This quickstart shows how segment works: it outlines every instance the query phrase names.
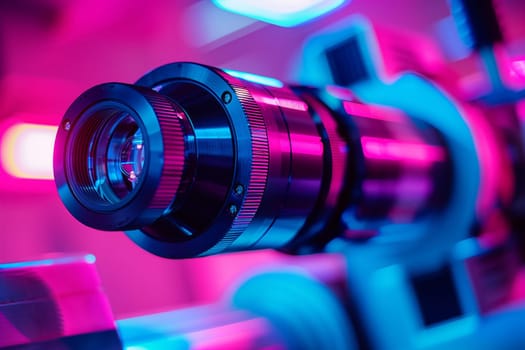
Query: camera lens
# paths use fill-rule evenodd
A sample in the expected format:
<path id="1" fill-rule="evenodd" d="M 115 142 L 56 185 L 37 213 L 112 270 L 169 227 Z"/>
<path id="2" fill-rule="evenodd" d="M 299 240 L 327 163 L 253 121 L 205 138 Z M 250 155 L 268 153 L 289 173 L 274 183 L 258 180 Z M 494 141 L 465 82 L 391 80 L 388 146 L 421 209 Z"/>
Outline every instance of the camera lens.
<path id="1" fill-rule="evenodd" d="M 446 200 L 450 176 L 447 150 L 436 130 L 422 122 L 418 122 L 398 111 L 366 106 L 355 100 L 324 103 L 318 90 L 281 84 L 263 85 L 242 79 L 234 72 L 192 63 L 174 63 L 153 70 L 138 81 L 136 85 L 114 84 L 99 85 L 82 94 L 67 111 L 57 136 L 55 151 L 55 176 L 60 196 L 71 213 L 86 225 L 105 230 L 124 230 L 133 241 L 150 252 L 167 258 L 183 258 L 250 249 L 276 248 L 292 252 L 318 251 L 331 239 L 350 230 L 367 231 L 367 223 L 411 221 L 418 216 L 440 208 Z"/>

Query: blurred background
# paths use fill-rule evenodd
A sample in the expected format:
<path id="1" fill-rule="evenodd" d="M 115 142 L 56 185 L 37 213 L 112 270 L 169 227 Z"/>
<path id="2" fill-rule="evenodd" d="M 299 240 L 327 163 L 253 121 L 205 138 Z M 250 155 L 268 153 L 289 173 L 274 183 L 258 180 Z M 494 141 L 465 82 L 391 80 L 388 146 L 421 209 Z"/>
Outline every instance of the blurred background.
<path id="1" fill-rule="evenodd" d="M 363 14 L 375 23 L 423 37 L 431 43 L 448 63 L 448 68 L 458 80 L 476 70 L 475 63 L 466 56 L 450 18 L 450 11 L 446 0 L 399 0 L 394 2 L 382 0 L 355 0 L 345 3 L 336 11 L 304 24 L 289 28 L 269 24 L 221 10 L 210 1 L 168 0 L 0 0 L 0 144 L 2 148 L 2 160 L 0 168 L 0 263 L 34 259 L 53 252 L 92 253 L 97 257 L 97 266 L 116 318 L 150 313 L 192 304 L 214 301 L 229 288 L 237 276 L 253 266 L 289 258 L 275 252 L 266 251 L 225 255 L 190 260 L 172 261 L 153 256 L 136 246 L 122 233 L 100 232 L 83 226 L 70 216 L 59 199 L 48 171 L 51 167 L 50 144 L 37 135 L 49 129 L 36 129 L 25 155 L 15 155 L 10 127 L 19 123 L 57 126 L 68 105 L 83 91 L 96 84 L 110 81 L 133 82 L 149 70 L 172 61 L 192 61 L 274 77 L 296 83 L 304 39 L 324 28 L 355 14 Z M 25 159 L 41 171 L 38 180 L 10 171 L 11 158 Z M 525 26 L 514 26 L 517 38 Z"/>

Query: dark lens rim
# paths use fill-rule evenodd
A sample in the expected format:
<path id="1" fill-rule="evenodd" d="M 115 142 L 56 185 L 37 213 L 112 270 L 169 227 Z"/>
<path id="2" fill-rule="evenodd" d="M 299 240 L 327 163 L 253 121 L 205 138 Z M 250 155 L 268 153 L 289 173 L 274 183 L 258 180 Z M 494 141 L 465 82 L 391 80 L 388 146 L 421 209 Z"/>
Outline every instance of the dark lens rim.
<path id="1" fill-rule="evenodd" d="M 162 174 L 164 147 L 159 121 L 152 105 L 139 88 L 128 84 L 110 83 L 96 86 L 88 90 L 77 99 L 73 103 L 67 111 L 58 130 L 55 144 L 54 159 L 55 180 L 59 194 L 66 207 L 80 222 L 92 227 L 105 230 L 123 230 L 139 228 L 149 224 L 159 217 L 166 208 L 150 208 L 149 205 L 155 194 Z M 143 181 L 128 195 L 116 203 L 101 205 L 101 201 L 96 192 L 78 188 L 78 175 L 87 172 L 75 168 L 75 163 L 85 165 L 86 154 L 75 154 L 73 144 L 79 141 L 79 137 L 88 141 L 93 134 L 92 130 L 85 131 L 86 125 L 97 128 L 100 123 L 91 126 L 87 124 L 98 112 L 109 109 L 122 112 L 130 115 L 142 130 L 146 152 L 143 170 Z M 82 183 L 89 184 L 89 179 L 83 179 Z M 84 161 L 78 162 L 77 157 L 84 158 Z"/>

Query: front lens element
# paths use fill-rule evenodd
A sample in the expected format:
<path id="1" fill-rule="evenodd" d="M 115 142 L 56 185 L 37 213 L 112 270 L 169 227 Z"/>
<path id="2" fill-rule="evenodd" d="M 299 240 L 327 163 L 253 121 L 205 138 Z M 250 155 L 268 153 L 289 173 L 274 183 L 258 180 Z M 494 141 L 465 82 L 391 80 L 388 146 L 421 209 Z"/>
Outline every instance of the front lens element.
<path id="1" fill-rule="evenodd" d="M 146 155 L 143 134 L 138 124 L 130 114 L 114 109 L 106 109 L 94 113 L 91 118 L 101 126 L 92 135 L 82 135 L 89 138 L 86 143 L 77 143 L 77 147 L 87 146 L 85 153 L 80 150 L 80 152 L 86 154 L 88 177 L 89 181 L 86 188 L 91 188 L 99 198 L 100 205 L 115 204 L 124 199 L 140 185 L 140 176 L 143 171 Z"/>
<path id="2" fill-rule="evenodd" d="M 119 199 L 123 199 L 137 187 L 140 181 L 140 176 L 143 169 L 146 152 L 142 132 L 137 123 L 128 115 L 124 114 L 115 125 L 108 125 L 106 129 L 101 132 L 108 133 L 107 138 L 102 138 L 108 140 L 107 148 L 99 151 L 104 155 L 95 161 L 96 167 L 95 175 L 101 174 L 102 176 L 107 175 L 107 179 L 111 190 Z M 102 196 L 105 195 L 99 186 L 96 191 Z"/>
<path id="3" fill-rule="evenodd" d="M 58 132 L 55 150 L 55 179 L 62 199 L 72 214 L 83 222 L 92 222 L 91 226 L 103 229 L 118 230 L 139 228 L 154 222 L 168 209 L 178 194 L 182 193 L 181 185 L 185 167 L 186 137 L 185 121 L 186 115 L 176 103 L 152 90 L 124 84 L 112 83 L 97 86 L 87 91 L 77 99 L 66 113 L 64 125 Z"/>

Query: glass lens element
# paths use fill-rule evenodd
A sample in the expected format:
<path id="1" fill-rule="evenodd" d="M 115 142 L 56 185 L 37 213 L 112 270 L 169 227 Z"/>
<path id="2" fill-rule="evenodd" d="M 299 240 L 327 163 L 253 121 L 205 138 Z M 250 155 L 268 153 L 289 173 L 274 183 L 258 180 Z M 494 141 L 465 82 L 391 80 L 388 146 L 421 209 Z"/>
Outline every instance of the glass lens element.
<path id="1" fill-rule="evenodd" d="M 113 148 L 113 142 L 110 141 L 110 149 L 107 151 L 116 151 L 118 159 L 117 164 L 108 164 L 108 168 L 118 165 L 120 172 L 116 185 L 119 186 L 121 181 L 127 189 L 131 190 L 135 188 L 137 184 L 143 168 L 145 155 L 143 139 L 141 130 L 137 127 L 130 130 L 130 134 L 124 142 L 120 144 L 120 140 L 117 136 L 117 141 Z"/>
<path id="2" fill-rule="evenodd" d="M 118 113 L 109 117 L 102 128 L 92 136 L 89 148 L 88 166 L 92 185 L 99 196 L 109 203 L 117 203 L 135 190 L 140 182 L 145 160 L 146 151 L 142 131 L 136 121 L 128 113 Z"/>

